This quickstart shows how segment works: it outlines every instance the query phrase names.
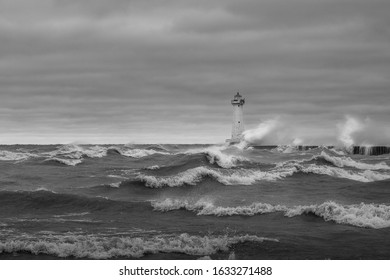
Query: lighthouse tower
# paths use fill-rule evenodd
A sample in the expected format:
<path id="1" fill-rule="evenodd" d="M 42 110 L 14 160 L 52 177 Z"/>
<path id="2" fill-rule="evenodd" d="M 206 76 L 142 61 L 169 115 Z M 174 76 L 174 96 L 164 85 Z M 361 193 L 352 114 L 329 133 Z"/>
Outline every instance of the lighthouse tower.
<path id="1" fill-rule="evenodd" d="M 227 139 L 226 142 L 228 142 L 232 144 L 237 143 L 239 143 L 242 139 L 242 134 L 244 131 L 243 111 L 243 107 L 245 103 L 245 99 L 237 92 L 237 94 L 235 95 L 233 100 L 231 100 L 231 104 L 233 105 L 233 115 L 232 132 L 231 139 Z"/>

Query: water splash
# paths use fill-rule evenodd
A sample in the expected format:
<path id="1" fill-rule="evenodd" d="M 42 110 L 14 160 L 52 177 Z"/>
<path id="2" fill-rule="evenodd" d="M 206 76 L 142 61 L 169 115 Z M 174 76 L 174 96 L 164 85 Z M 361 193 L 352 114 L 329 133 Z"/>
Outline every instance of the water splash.
<path id="1" fill-rule="evenodd" d="M 354 134 L 355 134 L 360 131 L 364 128 L 363 124 L 356 119 L 351 116 L 347 115 L 345 118 L 345 122 L 341 124 L 338 125 L 339 134 L 338 136 L 338 140 L 347 151 L 350 151 L 355 143 Z"/>
<path id="2" fill-rule="evenodd" d="M 269 138 L 271 134 L 277 132 L 279 127 L 280 128 L 282 124 L 279 119 L 280 118 L 277 118 L 273 119 L 267 120 L 259 124 L 257 128 L 247 130 L 243 132 L 244 139 L 246 142 L 253 143 L 263 143 Z"/>

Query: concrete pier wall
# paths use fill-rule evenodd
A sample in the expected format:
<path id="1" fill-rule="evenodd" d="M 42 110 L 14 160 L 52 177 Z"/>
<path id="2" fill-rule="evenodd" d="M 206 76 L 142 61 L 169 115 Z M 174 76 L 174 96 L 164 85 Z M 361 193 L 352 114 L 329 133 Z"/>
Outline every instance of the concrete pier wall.
<path id="1" fill-rule="evenodd" d="M 371 155 L 373 156 L 385 154 L 390 154 L 390 146 L 354 146 L 350 151 L 351 154 L 367 155 Z M 299 146 L 295 146 L 296 149 L 300 151 L 304 151 L 317 148 L 321 147 L 319 146 L 307 146 L 301 145 Z M 275 145 L 269 145 L 267 146 L 254 146 L 254 148 L 259 149 L 273 149 L 279 147 Z M 329 149 L 334 148 L 334 146 L 327 146 L 325 147 Z"/>
<path id="2" fill-rule="evenodd" d="M 375 155 L 390 154 L 390 147 L 382 146 L 354 146 L 353 149 L 353 154 L 368 155 Z"/>

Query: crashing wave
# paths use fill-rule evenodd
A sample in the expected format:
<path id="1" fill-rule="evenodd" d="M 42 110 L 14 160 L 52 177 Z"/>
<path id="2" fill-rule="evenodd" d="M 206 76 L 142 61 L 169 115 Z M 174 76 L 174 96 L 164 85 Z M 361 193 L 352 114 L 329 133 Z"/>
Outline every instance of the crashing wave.
<path id="1" fill-rule="evenodd" d="M 331 162 L 321 156 L 315 156 L 309 159 L 298 160 L 294 160 L 278 163 L 276 167 L 275 171 L 279 170 L 281 172 L 283 171 L 287 173 L 289 172 L 292 174 L 301 172 L 308 174 L 313 173 L 311 174 L 325 175 L 338 178 L 342 178 L 356 181 L 365 182 L 371 182 L 385 180 L 390 179 L 390 174 L 380 172 L 367 169 L 363 171 L 347 170 L 340 167 L 334 166 L 311 164 L 307 164 L 307 163 L 317 159 L 322 158 L 329 162 Z M 369 167 L 374 169 L 376 167 L 385 167 L 382 164 L 378 165 L 373 165 L 362 163 L 361 164 L 352 160 L 350 163 L 360 167 Z M 336 163 L 338 161 L 334 160 Z"/>
<path id="2" fill-rule="evenodd" d="M 106 147 L 98 146 L 82 146 L 74 144 L 68 144 L 60 147 L 56 150 L 48 153 L 50 155 L 54 157 L 59 156 L 65 157 L 73 159 L 80 159 L 84 157 L 95 158 L 99 158 L 103 157 L 107 155 L 107 149 Z"/>
<path id="3" fill-rule="evenodd" d="M 341 150 L 338 150 L 334 148 L 333 148 L 329 149 L 329 150 L 336 154 L 341 156 L 345 156 L 345 152 Z"/>
<path id="4" fill-rule="evenodd" d="M 357 171 L 344 169 L 332 166 L 311 164 L 305 165 L 295 161 L 291 161 L 278 164 L 275 169 L 265 171 L 250 169 L 236 169 L 232 170 L 214 169 L 203 166 L 192 168 L 174 175 L 168 176 L 156 176 L 141 174 L 137 175 L 137 179 L 144 183 L 148 187 L 156 188 L 167 187 L 178 187 L 186 185 L 195 185 L 201 182 L 204 178 L 209 177 L 225 185 L 251 185 L 261 181 L 273 181 L 282 179 L 298 173 L 325 175 L 338 178 L 342 178 L 362 182 L 372 182 L 390 179 L 390 174 L 387 174 L 371 170 Z"/>
<path id="5" fill-rule="evenodd" d="M 202 153 L 206 155 L 208 160 L 211 164 L 215 164 L 214 163 L 223 168 L 231 168 L 237 166 L 240 162 L 249 161 L 249 160 L 242 156 L 233 155 L 222 152 L 228 147 L 224 146 L 211 146 L 206 148 L 198 149 L 192 149 L 185 152 L 183 153 L 188 154 L 197 154 Z"/>
<path id="6" fill-rule="evenodd" d="M 37 155 L 31 153 L 25 152 L 14 152 L 5 150 L 1 150 L 0 153 L 0 160 L 3 161 L 21 161 L 26 160 L 33 157 L 37 157 Z"/>
<path id="7" fill-rule="evenodd" d="M 68 144 L 60 147 L 56 150 L 42 154 L 49 157 L 44 161 L 55 161 L 66 165 L 73 166 L 77 165 L 82 163 L 84 157 L 93 158 L 101 158 L 107 155 L 107 148 L 100 146 L 81 146 L 74 144 Z"/>
<path id="8" fill-rule="evenodd" d="M 257 202 L 246 206 L 226 207 L 214 205 L 211 201 L 205 199 L 193 202 L 188 200 L 170 199 L 166 199 L 161 201 L 153 201 L 152 206 L 154 210 L 163 212 L 182 209 L 194 212 L 199 215 L 231 216 L 235 215 L 250 216 L 278 212 L 283 212 L 286 217 L 292 217 L 310 213 L 323 218 L 326 221 L 332 221 L 341 224 L 346 224 L 361 227 L 375 228 L 376 229 L 390 227 L 390 206 L 382 204 L 367 204 L 363 203 L 350 205 L 342 205 L 332 201 L 325 202 L 318 205 L 300 206 L 294 206 L 290 207 L 282 205 L 273 205 L 266 203 Z"/>
<path id="9" fill-rule="evenodd" d="M 109 187 L 115 188 L 119 188 L 122 183 L 122 181 L 118 181 L 120 182 L 114 182 L 109 184 Z"/>
<path id="10" fill-rule="evenodd" d="M 170 153 L 163 151 L 159 151 L 151 149 L 139 149 L 135 148 L 117 147 L 110 147 L 109 149 L 115 150 L 116 151 L 123 156 L 135 158 L 141 158 L 149 156 L 156 154 L 167 155 L 171 154 Z"/>
<path id="11" fill-rule="evenodd" d="M 286 145 L 278 145 L 277 147 L 271 150 L 272 152 L 285 153 L 290 153 L 297 152 L 298 150 L 296 146 Z"/>
<path id="12" fill-rule="evenodd" d="M 169 155 L 169 153 L 164 151 L 159 151 L 151 149 L 144 149 L 130 148 L 125 146 L 121 147 L 113 146 L 109 147 L 99 146 L 83 146 L 72 144 L 68 144 L 62 146 L 56 150 L 48 153 L 49 159 L 53 159 L 59 161 L 58 159 L 62 160 L 64 159 L 70 159 L 81 160 L 85 157 L 92 158 L 101 158 L 107 156 L 108 151 L 112 150 L 122 155 L 127 157 L 138 158 L 146 157 L 151 155 L 158 154 Z M 62 162 L 66 164 L 68 163 Z"/>
<path id="13" fill-rule="evenodd" d="M 291 217 L 299 215 L 311 213 L 322 218 L 326 221 L 332 221 L 341 224 L 347 224 L 359 227 L 365 227 L 378 229 L 390 227 L 390 206 L 379 204 L 367 204 L 363 203 L 351 205 L 341 205 L 335 202 L 329 201 L 319 205 L 299 206 L 289 209 L 285 214 L 286 216 Z"/>
<path id="14" fill-rule="evenodd" d="M 231 216 L 236 215 L 251 216 L 255 215 L 260 214 L 270 213 L 278 211 L 285 211 L 288 209 L 284 206 L 279 205 L 275 206 L 267 203 L 252 203 L 251 205 L 245 206 L 229 207 L 215 206 L 212 201 L 206 199 L 202 199 L 195 202 L 187 201 L 189 200 L 171 199 L 170 198 L 160 201 L 153 201 L 152 206 L 154 210 L 164 212 L 175 210 L 183 209 L 195 212 L 199 215 Z"/>
<path id="15" fill-rule="evenodd" d="M 160 166 L 158 165 L 153 165 L 151 166 L 145 167 L 146 170 L 156 170 L 160 169 Z"/>
<path id="16" fill-rule="evenodd" d="M 338 157 L 332 156 L 322 151 L 320 155 L 318 157 L 323 159 L 329 162 L 338 167 L 342 167 L 346 166 L 353 167 L 358 169 L 373 170 L 390 170 L 390 166 L 389 166 L 384 162 L 379 163 L 375 164 L 369 164 L 355 161 L 349 157 Z"/>
<path id="17" fill-rule="evenodd" d="M 25 234 L 22 240 L 17 239 L 5 241 L 0 241 L 0 253 L 10 253 L 23 251 L 35 254 L 48 254 L 64 258 L 69 257 L 81 258 L 104 259 L 124 257 L 140 258 L 146 254 L 153 254 L 161 252 L 166 253 L 183 253 L 188 255 L 203 256 L 214 254 L 220 251 L 228 251 L 231 246 L 238 243 L 249 242 L 260 242 L 269 241 L 278 242 L 277 239 L 261 237 L 250 235 L 229 236 L 225 235 L 219 236 L 194 236 L 184 233 L 177 236 L 162 235 L 151 237 L 104 237 L 77 235 L 68 235 L 60 236 L 50 235 L 41 240 L 31 238 L 26 240 Z"/>
<path id="18" fill-rule="evenodd" d="M 190 169 L 172 176 L 155 176 L 140 174 L 136 177 L 148 187 L 157 188 L 166 187 L 179 187 L 185 185 L 195 185 L 200 182 L 206 177 L 210 177 L 225 185 L 233 185 L 237 184 L 242 185 L 250 185 L 262 180 L 271 181 L 292 175 L 292 171 L 267 172 L 263 172 L 259 170 L 243 170 L 243 169 L 231 171 L 232 170 L 221 170 L 208 168 L 207 167 L 202 166 Z"/>
<path id="19" fill-rule="evenodd" d="M 355 172 L 351 170 L 347 170 L 340 168 L 329 166 L 320 166 L 313 164 L 298 169 L 302 172 L 307 173 L 312 173 L 322 175 L 327 175 L 333 177 L 342 178 L 356 181 L 365 182 L 372 182 L 390 179 L 390 174 L 385 174 L 377 172 L 370 170 L 366 170 L 362 172 Z"/>

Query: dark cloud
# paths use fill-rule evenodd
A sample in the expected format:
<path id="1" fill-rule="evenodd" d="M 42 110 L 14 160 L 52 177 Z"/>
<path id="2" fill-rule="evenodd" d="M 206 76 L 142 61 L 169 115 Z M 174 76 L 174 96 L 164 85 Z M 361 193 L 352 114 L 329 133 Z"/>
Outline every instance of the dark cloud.
<path id="1" fill-rule="evenodd" d="M 316 134 L 315 140 L 335 134 L 337 123 L 349 114 L 371 119 L 373 123 L 380 123 L 386 135 L 390 131 L 386 122 L 390 116 L 389 103 L 390 38 L 389 1 L 336 0 L 198 1 L 181 0 L 169 1 L 86 0 L 82 1 L 56 0 L 29 1 L 25 0 L 0 0 L 0 112 L 1 142 L 66 142 L 77 140 L 96 142 L 220 142 L 229 136 L 231 115 L 230 98 L 239 89 L 246 99 L 245 116 L 247 127 L 255 127 L 259 122 L 279 115 L 293 123 L 303 135 Z"/>

